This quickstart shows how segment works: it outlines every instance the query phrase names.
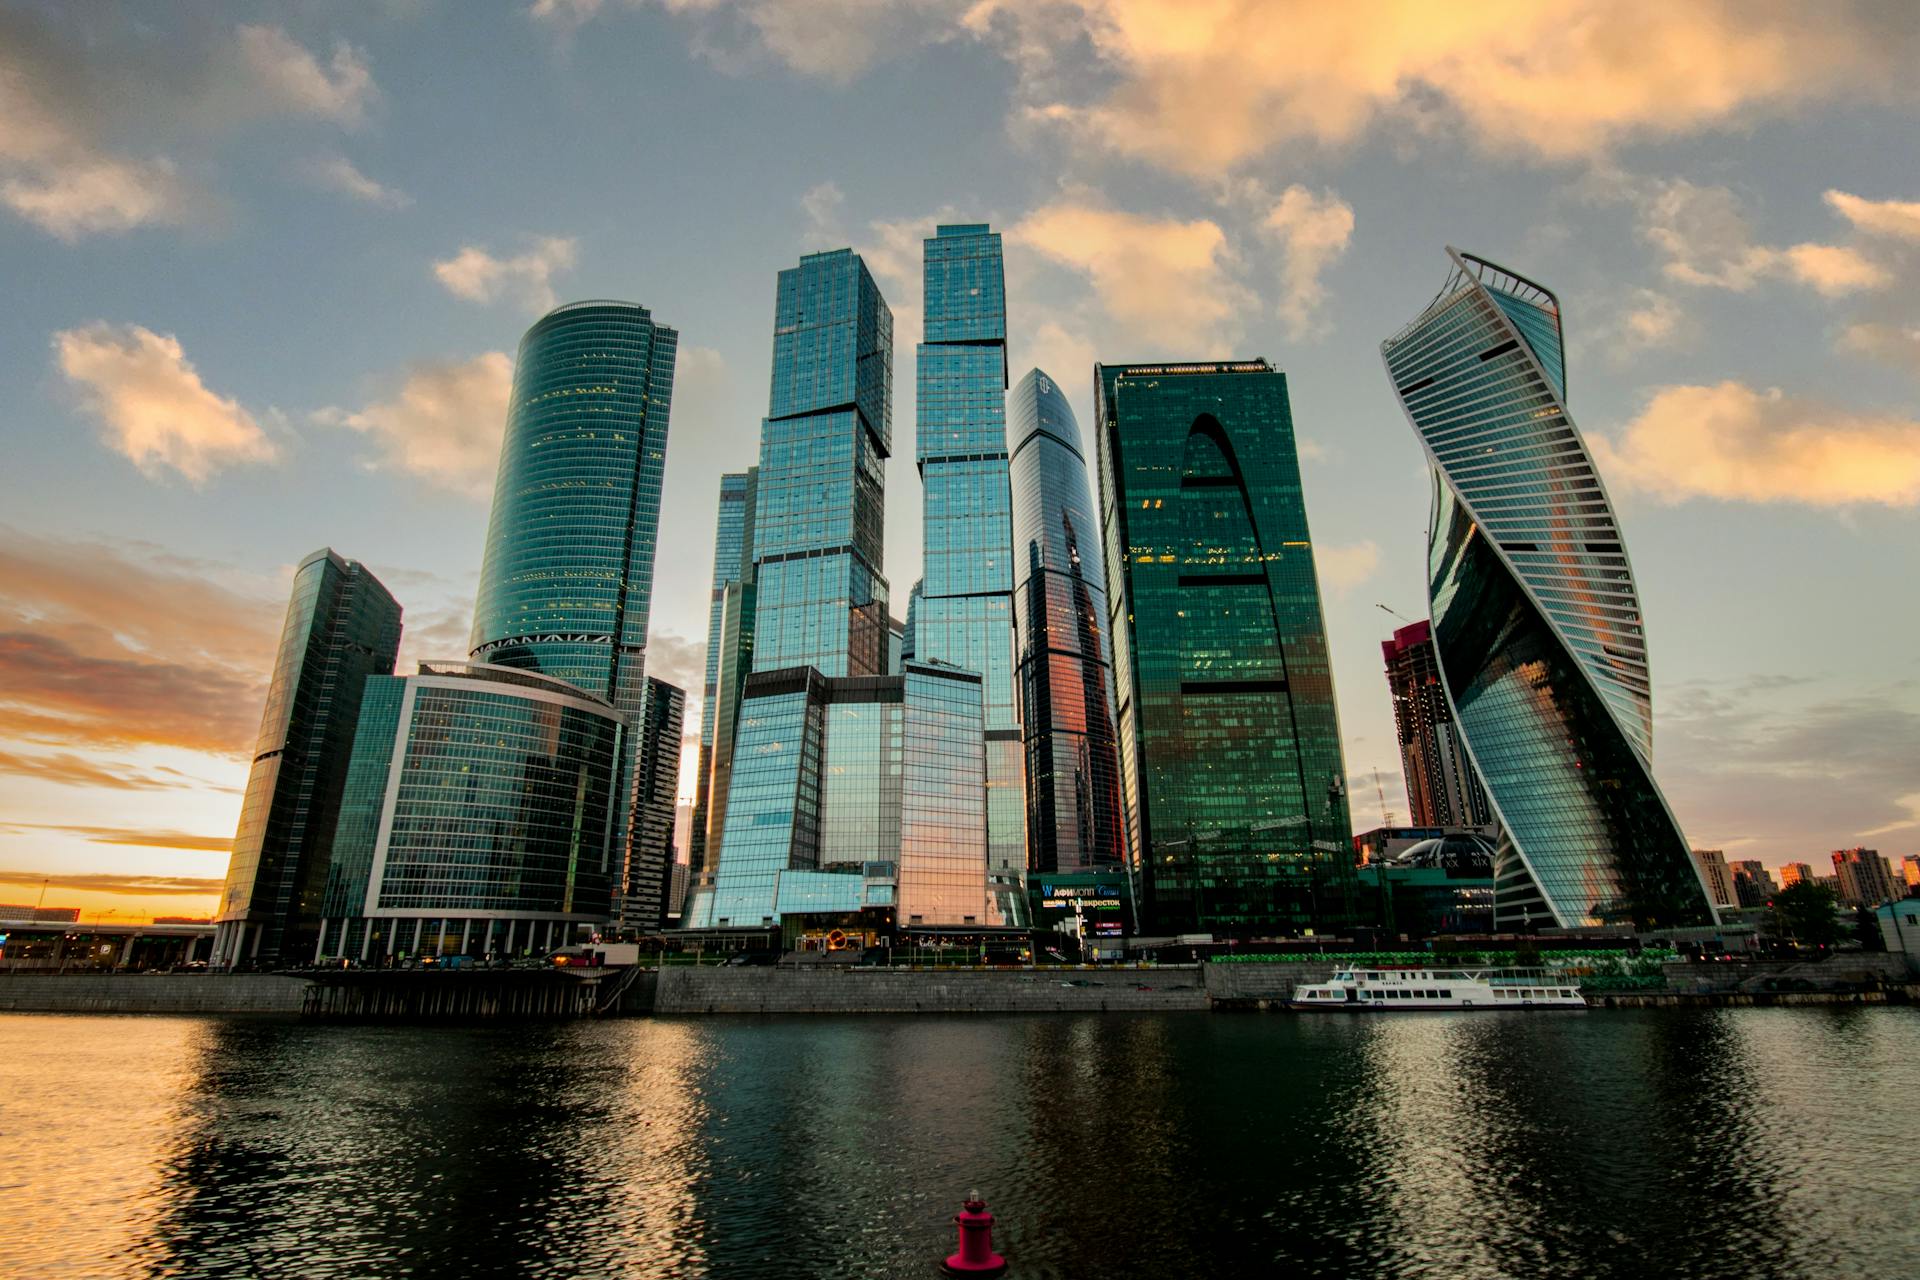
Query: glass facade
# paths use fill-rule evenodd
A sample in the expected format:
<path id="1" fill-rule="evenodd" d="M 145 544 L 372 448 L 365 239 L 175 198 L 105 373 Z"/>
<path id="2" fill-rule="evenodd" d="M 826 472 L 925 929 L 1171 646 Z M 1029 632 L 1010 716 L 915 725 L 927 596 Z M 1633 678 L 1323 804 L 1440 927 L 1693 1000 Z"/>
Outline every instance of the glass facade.
<path id="1" fill-rule="evenodd" d="M 681 688 L 648 676 L 637 751 L 633 834 L 617 914 L 624 932 L 657 932 L 665 927 L 675 857 L 674 834 L 686 694 Z"/>
<path id="2" fill-rule="evenodd" d="M 536 954 L 608 919 L 620 865 L 613 852 L 614 786 L 624 748 L 625 720 L 610 704 L 551 677 L 479 664 L 428 664 L 416 676 L 369 681 L 348 777 L 347 800 L 333 850 L 317 958 L 344 957 L 371 963 L 396 954 Z"/>
<path id="3" fill-rule="evenodd" d="M 1007 365 L 1004 272 L 1000 237 L 984 224 L 941 225 L 924 244 L 924 338 L 917 351 L 916 459 L 924 489 L 924 574 L 913 601 L 913 658 L 949 664 L 982 675 L 987 748 L 987 857 L 995 886 L 995 923 L 1021 924 L 1028 917 L 1023 875 L 1027 865 L 1024 755 L 1015 693 L 1011 503 L 1006 418 Z"/>
<path id="4" fill-rule="evenodd" d="M 1035 368 L 1013 389 L 1009 403 L 1013 448 L 1011 463 L 1018 681 L 1026 758 L 1028 871 L 1050 873 L 1120 867 L 1125 851 L 1117 748 L 1111 700 L 1111 654 L 1107 634 L 1107 602 L 1099 556 L 1099 536 L 1077 424 L 1066 397 L 1045 373 Z"/>
<path id="5" fill-rule="evenodd" d="M 901 925 L 957 926 L 1011 923 L 1000 891 L 989 892 L 989 862 L 984 858 L 989 810 L 983 802 L 988 764 L 982 683 L 978 673 L 917 661 L 907 666 L 902 677 L 904 710 L 900 824 L 894 845 L 898 850 L 897 920 Z M 1024 903 L 1016 919 L 1026 919 Z"/>
<path id="6" fill-rule="evenodd" d="M 476 661 L 550 675 L 611 702 L 627 720 L 632 751 L 645 697 L 644 659 L 677 341 L 677 331 L 655 322 L 646 308 L 623 301 L 586 301 L 561 306 L 533 324 L 520 343 L 476 605 L 470 656 Z M 634 783 L 630 756 L 616 784 L 615 841 L 624 858 Z"/>
<path id="7" fill-rule="evenodd" d="M 1394 711 L 1410 813 L 1408 821 L 1414 826 L 1491 826 L 1493 819 L 1483 786 L 1462 745 L 1445 692 L 1428 623 L 1420 622 L 1395 630 L 1393 638 L 1382 645 Z"/>
<path id="8" fill-rule="evenodd" d="M 1455 720 L 1505 832 L 1495 859 L 1496 915 L 1502 927 L 1636 924 L 1647 928 L 1712 923 L 1714 916 L 1687 843 L 1651 775 L 1651 686 L 1639 602 L 1619 527 L 1587 449 L 1566 409 L 1566 376 L 1558 300 L 1548 290 L 1484 260 L 1448 250 L 1453 268 L 1441 293 L 1409 327 L 1381 345 L 1387 372 L 1432 465 L 1434 488 L 1429 550 L 1432 635 Z"/>
<path id="9" fill-rule="evenodd" d="M 683 921 L 688 927 L 757 927 L 779 921 L 785 904 L 857 901 L 862 897 L 860 869 L 880 843 L 889 803 L 882 779 L 888 716 L 864 690 L 885 681 L 893 642 L 883 561 L 885 463 L 891 447 L 892 314 L 859 255 L 840 250 L 806 256 L 777 280 L 771 389 L 755 485 L 750 582 L 726 590 L 723 616 L 738 596 L 744 643 L 730 645 L 723 618 L 705 877 L 697 878 Z M 727 714 L 731 669 L 738 712 Z"/>
<path id="10" fill-rule="evenodd" d="M 1264 934 L 1333 929 L 1354 923 L 1356 908 L 1344 767 L 1323 621 L 1284 373 L 1259 362 L 1095 366 L 1101 505 L 1124 809 L 1144 931 Z"/>
<path id="11" fill-rule="evenodd" d="M 724 604 L 728 584 L 750 580 L 756 468 L 743 473 L 732 473 L 721 476 L 717 516 L 705 668 L 694 800 L 690 826 L 688 860 L 692 878 L 705 866 L 721 658 L 723 647 Z"/>
<path id="12" fill-rule="evenodd" d="M 310 956 L 366 681 L 393 673 L 401 632 L 401 607 L 364 566 L 324 549 L 305 558 L 297 568 L 219 910 L 213 965 L 298 963 Z"/>

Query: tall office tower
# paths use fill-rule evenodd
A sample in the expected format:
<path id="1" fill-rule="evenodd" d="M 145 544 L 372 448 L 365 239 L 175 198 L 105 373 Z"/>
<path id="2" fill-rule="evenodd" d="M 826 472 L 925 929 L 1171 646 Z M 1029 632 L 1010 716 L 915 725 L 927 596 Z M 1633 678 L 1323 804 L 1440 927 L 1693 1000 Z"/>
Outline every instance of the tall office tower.
<path id="1" fill-rule="evenodd" d="M 390 955 L 539 954 L 600 928 L 610 917 L 620 864 L 613 858 L 615 798 L 627 721 L 611 702 L 534 671 L 473 663 L 422 663 L 418 675 L 367 679 L 326 882 L 324 916 L 312 958 L 344 957 L 372 963 Z"/>
<path id="2" fill-rule="evenodd" d="M 1651 774 L 1651 689 L 1640 607 L 1621 533 L 1588 451 L 1568 412 L 1559 305 L 1552 292 L 1489 262 L 1448 249 L 1452 270 L 1439 295 L 1409 326 L 1381 345 L 1388 375 L 1433 467 L 1428 567 L 1432 632 L 1448 702 L 1504 831 L 1495 863 L 1498 927 L 1711 924 L 1715 915 L 1688 844 Z"/>
<path id="3" fill-rule="evenodd" d="M 470 643 L 472 660 L 556 677 L 612 704 L 626 720 L 627 738 L 615 787 L 614 857 L 625 866 L 634 793 L 633 755 L 645 696 L 644 661 L 677 335 L 635 303 L 588 300 L 559 307 L 532 325 L 520 343 Z"/>
<path id="4" fill-rule="evenodd" d="M 1461 744 L 1440 677 L 1438 662 L 1427 621 L 1396 629 L 1392 639 L 1382 646 L 1392 698 L 1410 813 L 1409 823 L 1414 826 L 1488 826 L 1493 820 L 1483 786 Z"/>
<path id="5" fill-rule="evenodd" d="M 1025 761 L 1014 686 L 1013 569 L 1006 397 L 1008 382 L 1004 277 L 1000 236 L 983 224 L 940 225 L 924 245 L 924 337 L 917 351 L 916 459 L 924 489 L 924 573 L 915 605 L 914 658 L 976 671 L 983 676 L 988 787 L 987 850 L 989 873 L 1004 924 L 1023 924 L 1026 919 L 1025 871 L 1027 866 Z"/>
<path id="6" fill-rule="evenodd" d="M 1102 525 L 1124 806 L 1143 931 L 1261 934 L 1335 928 L 1355 922 L 1357 905 L 1345 774 L 1319 594 L 1284 374 L 1256 360 L 1226 363 L 1103 365 L 1095 367 Z"/>
<path id="7" fill-rule="evenodd" d="M 860 258 L 844 249 L 804 256 L 799 265 L 778 274 L 770 412 L 763 425 L 754 532 L 755 638 L 754 671 L 810 666 L 827 676 L 883 674 L 886 661 L 888 612 L 883 563 L 885 462 L 891 451 L 892 311 Z"/>
<path id="8" fill-rule="evenodd" d="M 1731 864 L 1734 889 L 1738 906 L 1745 908 L 1766 906 L 1778 891 L 1778 887 L 1762 862 L 1755 860 L 1740 860 Z"/>
<path id="9" fill-rule="evenodd" d="M 828 679 L 886 679 L 890 630 L 883 560 L 885 462 L 890 449 L 892 316 L 862 259 L 845 249 L 806 256 L 778 276 L 769 416 L 764 421 L 756 490 L 751 580 L 725 597 L 742 596 L 741 618 L 751 617 L 751 672 L 742 671 L 734 731 L 724 748 L 728 678 L 724 653 L 716 699 L 715 784 L 711 790 L 706 884 L 695 883 L 685 921 L 691 927 L 754 927 L 779 921 L 783 876 L 804 873 L 830 877 L 827 894 L 858 887 L 862 877 L 820 872 L 821 758 L 827 750 Z M 731 775 L 721 795 L 722 758 Z"/>
<path id="10" fill-rule="evenodd" d="M 1873 907 L 1890 900 L 1904 896 L 1904 884 L 1897 888 L 1891 863 L 1874 849 L 1856 848 L 1834 851 L 1831 856 L 1838 885 L 1838 898 L 1841 903 L 1853 906 Z"/>
<path id="11" fill-rule="evenodd" d="M 1814 883 L 1816 879 L 1811 866 L 1805 863 L 1789 863 L 1782 866 L 1780 881 L 1782 888 L 1790 887 L 1799 883 Z"/>
<path id="12" fill-rule="evenodd" d="M 366 679 L 393 672 L 401 634 L 401 607 L 365 566 L 323 549 L 302 560 L 296 572 L 220 906 L 211 963 L 216 966 L 302 964 L 309 959 Z"/>
<path id="13" fill-rule="evenodd" d="M 728 585 L 750 577 L 756 468 L 746 472 L 721 475 L 710 596 L 710 608 L 694 800 L 687 851 L 689 867 L 697 871 L 705 862 L 711 776 L 714 751 L 725 598 Z M 677 913 L 683 904 L 675 901 L 672 910 Z"/>
<path id="14" fill-rule="evenodd" d="M 1726 861 L 1723 851 L 1694 849 L 1692 853 L 1711 901 L 1716 908 L 1738 905 L 1733 873 Z"/>
<path id="15" fill-rule="evenodd" d="M 665 927 L 675 854 L 674 839 L 686 691 L 653 677 L 647 677 L 635 769 L 634 833 L 617 911 L 623 931 L 655 932 Z"/>
<path id="16" fill-rule="evenodd" d="M 1010 401 L 1017 674 L 1026 755 L 1027 797 L 1027 865 L 1031 872 L 1052 873 L 1119 868 L 1125 852 L 1117 747 L 1110 692 L 1112 673 L 1099 536 L 1078 427 L 1067 399 L 1044 371 L 1034 369 L 1013 390 Z"/>

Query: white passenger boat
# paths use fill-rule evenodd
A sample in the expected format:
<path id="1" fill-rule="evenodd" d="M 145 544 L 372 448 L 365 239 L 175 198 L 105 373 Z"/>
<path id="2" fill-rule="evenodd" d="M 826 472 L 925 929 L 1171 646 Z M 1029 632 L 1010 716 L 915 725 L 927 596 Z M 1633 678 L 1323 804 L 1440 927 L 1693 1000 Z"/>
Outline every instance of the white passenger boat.
<path id="1" fill-rule="evenodd" d="M 1439 969 L 1376 967 L 1337 970 L 1328 982 L 1298 986 L 1288 1004 L 1294 1009 L 1324 1011 L 1407 1011 L 1457 1009 L 1566 1009 L 1587 1007 L 1575 981 L 1537 969 Z"/>

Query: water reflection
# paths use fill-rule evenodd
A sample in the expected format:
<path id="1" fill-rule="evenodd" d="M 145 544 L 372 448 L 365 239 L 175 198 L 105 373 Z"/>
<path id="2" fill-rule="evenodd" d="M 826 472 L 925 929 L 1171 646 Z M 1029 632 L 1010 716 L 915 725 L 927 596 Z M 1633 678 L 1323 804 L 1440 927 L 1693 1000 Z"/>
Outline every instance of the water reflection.
<path id="1" fill-rule="evenodd" d="M 625 1020 L 546 1029 L 336 1028 L 252 1020 L 0 1017 L 0 1275 L 360 1276 L 393 1273 L 924 1277 L 951 1242 L 950 1213 L 970 1185 L 988 1191 L 1018 1277 L 1262 1274 L 1417 1276 L 1811 1276 L 1904 1274 L 1920 1246 L 1920 1228 L 1898 1207 L 1920 1192 L 1910 1098 L 1920 1082 L 1920 1020 L 1909 1010 L 1855 1009 L 1519 1016 L 1212 1016 Z"/>

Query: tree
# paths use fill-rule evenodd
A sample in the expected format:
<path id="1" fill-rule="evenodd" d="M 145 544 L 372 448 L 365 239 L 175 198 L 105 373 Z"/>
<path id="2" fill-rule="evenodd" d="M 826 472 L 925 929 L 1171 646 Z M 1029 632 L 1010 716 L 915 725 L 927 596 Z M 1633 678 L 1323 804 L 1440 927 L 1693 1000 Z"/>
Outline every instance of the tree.
<path id="1" fill-rule="evenodd" d="M 1802 879 L 1776 893 L 1771 904 L 1768 919 L 1768 932 L 1794 940 L 1801 945 L 1824 949 L 1829 948 L 1838 940 L 1841 930 L 1835 919 L 1835 896 L 1825 887 Z"/>

